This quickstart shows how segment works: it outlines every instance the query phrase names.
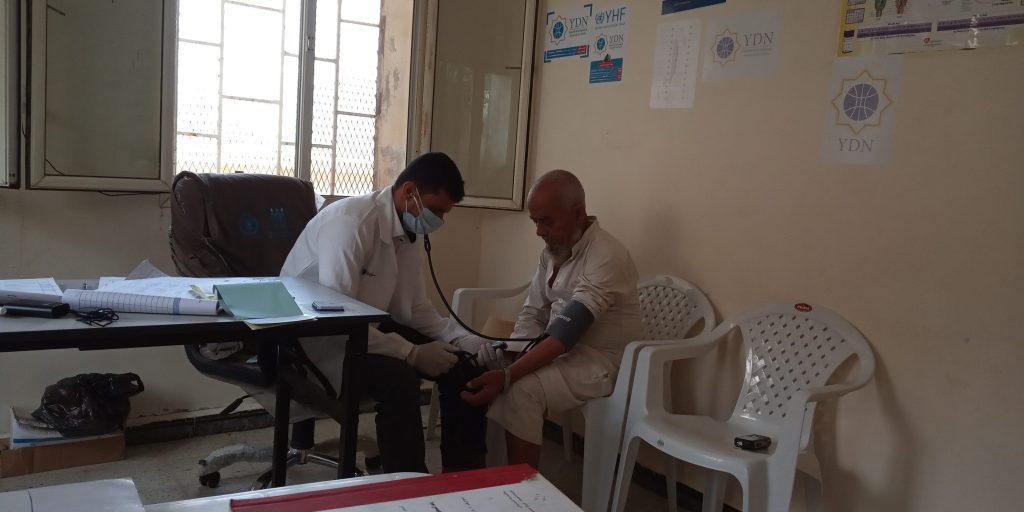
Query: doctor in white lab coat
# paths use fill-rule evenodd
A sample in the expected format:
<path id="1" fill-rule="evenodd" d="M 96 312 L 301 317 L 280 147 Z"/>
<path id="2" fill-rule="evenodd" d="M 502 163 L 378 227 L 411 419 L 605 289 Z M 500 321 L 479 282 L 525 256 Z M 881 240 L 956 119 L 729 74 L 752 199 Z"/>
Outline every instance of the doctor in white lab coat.
<path id="1" fill-rule="evenodd" d="M 446 471 L 482 467 L 486 408 L 469 406 L 457 398 L 466 381 L 478 374 L 465 375 L 465 364 L 451 372 L 457 361 L 456 353 L 461 350 L 474 354 L 482 350 L 485 343 L 445 317 L 441 317 L 426 297 L 422 263 L 422 235 L 441 227 L 444 217 L 464 195 L 463 180 L 455 163 L 444 153 L 428 153 L 412 161 L 391 186 L 368 194 L 346 198 L 326 206 L 305 227 L 283 265 L 281 276 L 305 277 L 391 314 L 392 320 L 370 328 L 367 359 L 362 366 L 365 391 L 378 403 L 376 425 L 384 472 L 426 471 L 419 401 L 419 375 L 438 380 L 442 393 L 442 463 Z M 337 391 L 340 387 L 345 336 L 303 340 L 303 347 L 312 361 L 328 376 Z"/>

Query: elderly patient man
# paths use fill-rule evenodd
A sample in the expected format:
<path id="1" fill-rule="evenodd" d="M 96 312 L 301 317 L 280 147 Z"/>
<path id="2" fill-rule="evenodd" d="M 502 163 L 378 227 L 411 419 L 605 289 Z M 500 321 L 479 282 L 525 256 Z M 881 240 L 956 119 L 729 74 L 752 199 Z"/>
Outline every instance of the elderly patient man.
<path id="1" fill-rule="evenodd" d="M 565 411 L 582 405 L 586 400 L 608 395 L 612 392 L 624 346 L 641 335 L 641 319 L 637 287 L 638 275 L 630 255 L 623 245 L 599 226 L 596 218 L 587 215 L 583 187 L 575 175 L 558 169 L 542 176 L 531 188 L 527 204 L 536 232 L 546 243 L 524 305 L 515 325 L 513 337 L 534 338 L 543 334 L 543 340 L 507 367 L 502 354 L 484 350 L 480 355 L 492 370 L 469 382 L 462 398 L 471 405 L 492 403 L 487 416 L 506 428 L 509 464 L 527 463 L 536 468 L 539 462 L 544 413 Z"/>

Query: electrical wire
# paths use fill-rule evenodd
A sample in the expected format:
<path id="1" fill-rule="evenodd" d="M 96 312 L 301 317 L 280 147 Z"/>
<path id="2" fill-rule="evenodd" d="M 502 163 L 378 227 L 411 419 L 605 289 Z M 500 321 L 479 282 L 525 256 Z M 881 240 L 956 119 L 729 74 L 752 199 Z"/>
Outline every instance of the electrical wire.
<path id="1" fill-rule="evenodd" d="M 439 296 L 453 319 L 470 333 L 474 335 L 491 341 L 518 342 L 529 342 L 522 352 L 523 354 L 533 348 L 539 342 L 548 336 L 544 334 L 534 338 L 506 338 L 489 336 L 476 331 L 463 322 L 456 314 L 445 297 L 440 286 L 433 266 L 431 252 L 431 246 L 428 235 L 423 234 L 424 242 L 424 247 L 428 260 L 428 264 L 433 282 Z"/>

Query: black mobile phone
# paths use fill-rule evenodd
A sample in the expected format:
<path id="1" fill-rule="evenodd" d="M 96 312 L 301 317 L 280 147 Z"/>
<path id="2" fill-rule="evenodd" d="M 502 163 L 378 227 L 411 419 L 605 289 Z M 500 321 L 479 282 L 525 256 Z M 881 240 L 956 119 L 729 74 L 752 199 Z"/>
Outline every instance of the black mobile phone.
<path id="1" fill-rule="evenodd" d="M 312 305 L 313 309 L 317 311 L 345 311 L 344 303 L 335 301 L 323 300 L 313 300 Z"/>
<path id="2" fill-rule="evenodd" d="M 739 436 L 734 439 L 735 446 L 741 449 L 751 451 L 758 451 L 766 449 L 771 445 L 771 438 L 762 435 L 752 434 Z"/>

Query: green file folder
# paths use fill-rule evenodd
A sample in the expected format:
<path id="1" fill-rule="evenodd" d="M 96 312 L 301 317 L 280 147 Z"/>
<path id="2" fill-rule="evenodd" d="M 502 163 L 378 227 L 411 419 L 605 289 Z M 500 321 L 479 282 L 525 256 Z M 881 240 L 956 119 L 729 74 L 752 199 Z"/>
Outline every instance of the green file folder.
<path id="1" fill-rule="evenodd" d="M 242 319 L 251 319 L 301 316 L 302 312 L 289 292 L 281 281 L 263 281 L 259 282 L 215 285 L 214 290 L 224 309 L 235 318 Z"/>

